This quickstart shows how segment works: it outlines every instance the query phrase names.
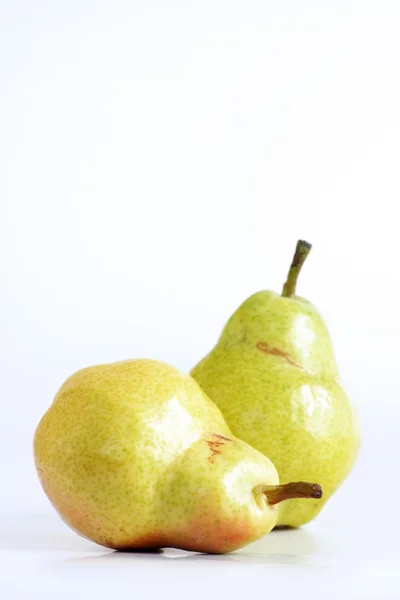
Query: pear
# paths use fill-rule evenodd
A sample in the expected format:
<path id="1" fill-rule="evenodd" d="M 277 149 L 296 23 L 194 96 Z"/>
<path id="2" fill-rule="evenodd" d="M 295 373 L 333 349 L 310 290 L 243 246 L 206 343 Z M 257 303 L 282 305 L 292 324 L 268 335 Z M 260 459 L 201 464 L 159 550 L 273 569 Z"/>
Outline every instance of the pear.
<path id="1" fill-rule="evenodd" d="M 298 496 L 321 497 L 320 486 L 299 482 L 280 487 L 277 471 L 269 459 L 232 435 L 221 413 L 191 377 L 164 363 L 142 359 L 90 367 L 77 372 L 64 383 L 37 428 L 34 440 L 35 463 L 43 489 L 64 521 L 80 534 L 96 543 L 115 549 L 143 549 L 171 547 L 204 552 L 220 553 L 234 550 L 261 537 L 274 527 L 277 517 L 277 503 L 284 499 Z"/>
<path id="2" fill-rule="evenodd" d="M 319 481 L 324 491 L 324 500 L 320 502 L 293 500 L 284 503 L 279 507 L 278 525 L 299 526 L 313 519 L 347 476 L 355 462 L 359 447 L 359 432 L 357 416 L 341 384 L 329 334 L 317 309 L 307 300 L 295 295 L 297 276 L 312 246 L 300 239 L 281 295 L 268 291 L 261 291 L 249 297 L 230 318 L 213 350 L 192 370 L 191 374 L 210 398 L 218 405 L 233 433 L 270 458 L 278 470 L 282 484 L 297 479 Z"/>

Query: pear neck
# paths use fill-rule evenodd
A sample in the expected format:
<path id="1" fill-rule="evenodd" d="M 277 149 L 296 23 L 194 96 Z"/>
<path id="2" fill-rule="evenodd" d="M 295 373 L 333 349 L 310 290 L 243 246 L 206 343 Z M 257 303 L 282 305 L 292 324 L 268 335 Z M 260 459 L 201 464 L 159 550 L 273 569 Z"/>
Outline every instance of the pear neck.
<path id="1" fill-rule="evenodd" d="M 290 298 L 295 296 L 298 276 L 305 261 L 311 249 L 311 244 L 303 240 L 299 240 L 297 243 L 296 249 L 288 274 L 287 279 L 283 287 L 282 297 L 286 297 Z"/>

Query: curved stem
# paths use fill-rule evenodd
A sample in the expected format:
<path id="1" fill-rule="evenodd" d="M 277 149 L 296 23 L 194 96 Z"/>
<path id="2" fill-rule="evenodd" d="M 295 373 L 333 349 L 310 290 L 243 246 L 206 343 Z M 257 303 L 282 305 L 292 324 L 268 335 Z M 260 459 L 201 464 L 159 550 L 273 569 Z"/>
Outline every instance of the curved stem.
<path id="1" fill-rule="evenodd" d="M 269 504 L 274 505 L 288 499 L 301 498 L 309 498 L 320 499 L 322 496 L 322 489 L 320 485 L 306 482 L 293 482 L 285 484 L 269 486 L 263 485 L 258 486 L 254 491 L 257 493 L 264 493 Z"/>
<path id="2" fill-rule="evenodd" d="M 311 244 L 303 240 L 299 240 L 297 243 L 296 249 L 289 272 L 287 278 L 286 282 L 283 287 L 282 296 L 285 297 L 294 297 L 296 290 L 297 279 L 303 264 L 307 257 L 311 249 Z"/>

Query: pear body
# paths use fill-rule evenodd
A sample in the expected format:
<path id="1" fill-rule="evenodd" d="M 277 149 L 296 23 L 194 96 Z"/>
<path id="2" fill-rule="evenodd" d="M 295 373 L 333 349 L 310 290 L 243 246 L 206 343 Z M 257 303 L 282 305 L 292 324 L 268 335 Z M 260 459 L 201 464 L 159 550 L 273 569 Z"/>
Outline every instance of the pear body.
<path id="1" fill-rule="evenodd" d="M 64 383 L 36 430 L 34 441 L 35 464 L 44 490 L 64 521 L 80 534 L 99 544 L 116 549 L 134 549 L 172 547 L 208 552 L 227 552 L 240 547 L 268 533 L 275 526 L 278 510 L 253 490 L 260 484 L 273 485 L 278 484 L 278 475 L 274 466 L 265 456 L 233 436 L 219 410 L 191 377 L 166 364 L 150 360 L 130 360 L 112 364 L 90 367 L 77 372 Z"/>
<path id="2" fill-rule="evenodd" d="M 322 501 L 287 500 L 279 506 L 278 525 L 299 526 L 313 519 L 349 473 L 355 461 L 359 446 L 359 432 L 357 416 L 342 387 L 328 331 L 317 310 L 306 300 L 299 297 L 285 298 L 267 290 L 255 294 L 246 300 L 228 321 L 216 346 L 191 372 L 206 394 L 218 405 L 233 433 L 270 458 L 278 470 L 281 483 L 299 479 L 319 482 L 325 492 Z"/>

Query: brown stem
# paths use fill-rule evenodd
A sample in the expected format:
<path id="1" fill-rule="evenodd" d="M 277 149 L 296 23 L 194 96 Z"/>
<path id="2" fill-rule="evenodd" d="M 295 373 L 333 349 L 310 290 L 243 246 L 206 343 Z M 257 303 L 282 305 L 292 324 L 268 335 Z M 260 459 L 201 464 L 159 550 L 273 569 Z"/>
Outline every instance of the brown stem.
<path id="1" fill-rule="evenodd" d="M 299 240 L 297 243 L 296 249 L 289 272 L 287 278 L 286 282 L 283 287 L 282 296 L 285 297 L 294 297 L 296 290 L 297 279 L 303 264 L 311 249 L 311 244 L 303 240 Z"/>
<path id="2" fill-rule="evenodd" d="M 267 486 L 260 486 L 260 492 L 265 494 L 270 505 L 274 505 L 285 500 L 297 498 L 313 498 L 318 499 L 322 497 L 322 489 L 320 485 L 306 482 L 291 482 L 283 485 Z"/>

